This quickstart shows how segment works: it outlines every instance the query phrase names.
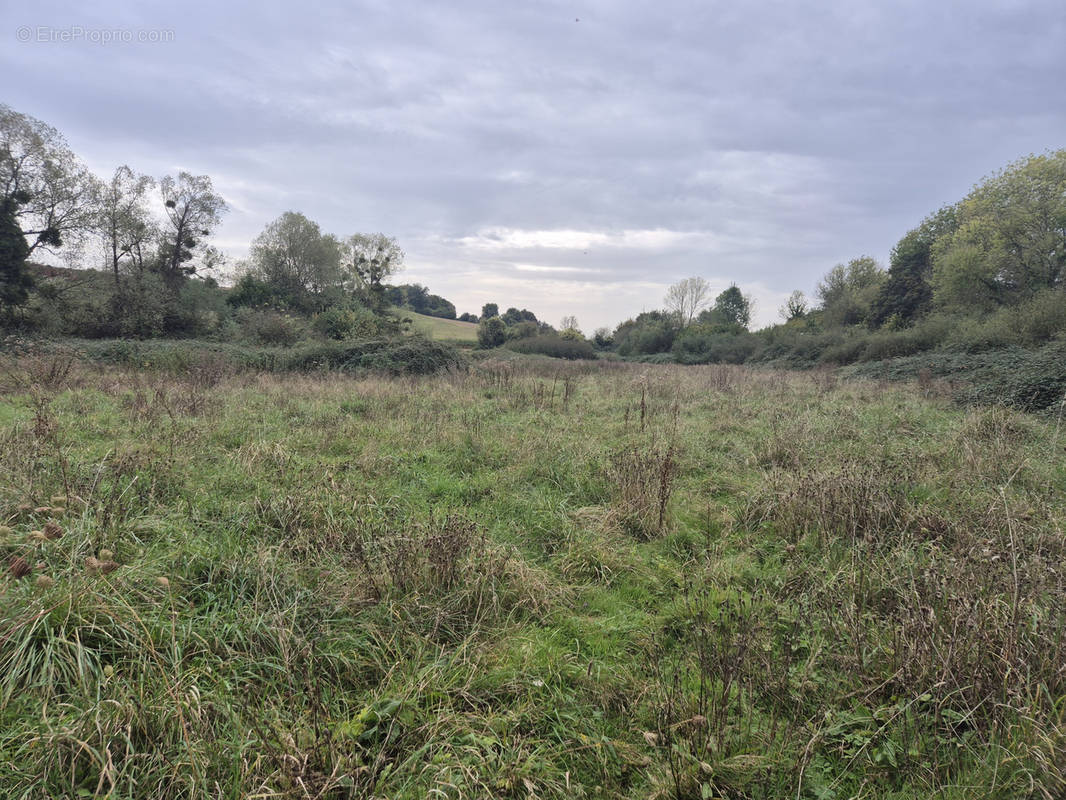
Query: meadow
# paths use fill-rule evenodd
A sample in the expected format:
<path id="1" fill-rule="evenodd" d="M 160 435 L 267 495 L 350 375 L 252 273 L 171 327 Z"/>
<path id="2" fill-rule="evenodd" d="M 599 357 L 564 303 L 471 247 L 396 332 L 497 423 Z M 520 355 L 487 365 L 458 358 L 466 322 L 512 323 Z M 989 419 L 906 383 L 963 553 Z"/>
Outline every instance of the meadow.
<path id="1" fill-rule="evenodd" d="M 178 371 L 80 361 L 55 353 L 6 359 L 0 367 L 0 785 L 0 797 L 158 798 L 1054 798 L 1066 791 L 1066 546 L 1066 434 L 1057 415 L 1032 416 L 998 407 L 960 408 L 936 378 L 902 384 L 748 368 L 510 359 L 422 378 L 237 370 L 220 361 Z"/>
<path id="2" fill-rule="evenodd" d="M 390 312 L 399 317 L 411 320 L 411 329 L 431 340 L 445 341 L 460 345 L 471 346 L 477 344 L 477 336 L 478 326 L 474 323 L 425 315 L 406 309 L 393 308 Z"/>

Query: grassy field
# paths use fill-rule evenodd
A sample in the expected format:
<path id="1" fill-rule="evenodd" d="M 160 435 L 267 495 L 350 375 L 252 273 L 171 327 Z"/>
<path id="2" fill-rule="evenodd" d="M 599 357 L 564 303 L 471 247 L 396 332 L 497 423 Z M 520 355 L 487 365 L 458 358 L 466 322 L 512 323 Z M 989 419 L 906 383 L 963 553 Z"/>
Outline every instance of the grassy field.
<path id="1" fill-rule="evenodd" d="M 477 344 L 478 324 L 423 315 L 409 310 L 395 308 L 392 312 L 403 318 L 410 318 L 412 322 L 412 329 L 433 340 L 444 341 L 460 344 L 466 343 Z"/>
<path id="2" fill-rule="evenodd" d="M 440 378 L 357 379 L 335 375 L 167 374 L 62 362 L 51 356 L 7 362 L 0 375 L 0 753 L 0 796 L 146 798 L 570 798 L 1054 798 L 1066 791 L 1066 582 L 1063 525 L 1066 518 L 1066 436 L 1057 423 L 999 409 L 959 410 L 936 384 L 841 383 L 831 374 L 605 363 L 491 362 Z"/>

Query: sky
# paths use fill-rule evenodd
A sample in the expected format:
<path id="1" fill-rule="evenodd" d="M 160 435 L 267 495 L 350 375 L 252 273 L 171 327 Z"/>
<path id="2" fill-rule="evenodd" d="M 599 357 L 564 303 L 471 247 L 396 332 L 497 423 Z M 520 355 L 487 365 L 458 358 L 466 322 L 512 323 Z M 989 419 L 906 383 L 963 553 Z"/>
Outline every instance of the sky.
<path id="1" fill-rule="evenodd" d="M 235 266 L 262 228 L 288 210 L 300 211 L 332 233 L 385 232 L 406 250 L 406 267 L 395 281 L 422 283 L 470 313 L 489 302 L 532 310 L 550 323 L 574 314 L 586 332 L 661 306 L 668 285 L 691 275 L 704 276 L 716 294 L 734 282 L 755 299 L 755 325 L 771 324 L 793 288 L 810 294 L 831 266 L 867 254 L 886 264 L 893 244 L 928 213 L 962 198 L 980 178 L 1029 153 L 1066 148 L 1066 4 L 1060 0 L 791 1 L 516 2 L 174 3 L 29 3 L 0 0 L 0 102 L 59 128 L 77 154 L 103 178 L 123 163 L 155 177 L 183 170 L 209 175 L 231 208 L 214 240 Z"/>

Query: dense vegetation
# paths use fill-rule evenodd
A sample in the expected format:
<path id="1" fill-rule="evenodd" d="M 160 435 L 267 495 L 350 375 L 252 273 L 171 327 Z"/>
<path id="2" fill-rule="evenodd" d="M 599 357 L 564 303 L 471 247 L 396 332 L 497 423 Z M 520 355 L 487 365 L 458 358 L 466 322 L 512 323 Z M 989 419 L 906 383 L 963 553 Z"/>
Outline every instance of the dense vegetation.
<path id="1" fill-rule="evenodd" d="M 1066 390 L 1066 381 L 1055 360 L 1066 330 L 1066 150 L 1025 158 L 978 183 L 967 197 L 930 215 L 896 243 L 887 270 L 866 255 L 833 267 L 818 285 L 816 304 L 796 290 L 781 310 L 784 323 L 751 332 L 752 302 L 734 284 L 709 303 L 709 283 L 695 276 L 670 287 L 661 310 L 650 311 L 586 338 L 574 317 L 566 317 L 557 330 L 527 309 L 486 304 L 479 314 L 457 314 L 454 304 L 419 284 L 389 285 L 405 256 L 396 240 L 383 234 L 332 235 L 299 212 L 285 212 L 252 241 L 249 258 L 228 271 L 236 279 L 230 288 L 216 282 L 225 257 L 209 241 L 227 209 L 208 177 L 184 173 L 156 181 L 122 165 L 106 183 L 93 176 L 67 147 L 60 134 L 42 122 L 0 106 L 0 325 L 23 333 L 88 338 L 186 338 L 256 347 L 314 346 L 331 340 L 366 349 L 361 343 L 399 338 L 410 326 L 436 339 L 477 345 L 568 359 L 607 357 L 686 364 L 749 363 L 799 368 L 904 359 L 879 371 L 886 375 L 943 374 L 943 365 L 985 364 L 969 397 L 996 400 L 1028 409 L 1050 408 Z M 48 253 L 92 269 L 67 269 L 34 263 Z M 454 323 L 426 323 L 424 316 Z"/>
<path id="2" fill-rule="evenodd" d="M 980 182 L 966 198 L 929 216 L 895 244 L 887 271 L 872 258 L 861 257 L 832 268 L 818 285 L 818 303 L 813 305 L 797 290 L 781 310 L 785 323 L 748 333 L 749 304 L 734 287 L 721 294 L 710 309 L 697 313 L 706 304 L 707 282 L 692 277 L 672 288 L 663 311 L 648 312 L 600 334 L 621 356 L 652 357 L 684 363 L 764 363 L 793 367 L 849 364 L 930 353 L 954 355 L 1039 348 L 1066 337 L 1066 149 L 1023 159 Z M 1066 385 L 1049 378 L 1062 395 Z M 946 360 L 938 356 L 920 364 Z"/>
<path id="3" fill-rule="evenodd" d="M 121 366 L 32 353 L 4 361 L 0 374 L 0 793 L 5 797 L 267 797 L 1054 798 L 1066 791 L 1066 681 L 1063 434 L 1056 425 L 1000 408 L 960 411 L 934 377 L 914 386 L 838 380 L 829 373 L 754 372 L 745 367 L 567 363 L 516 355 L 438 377 L 394 379 L 236 370 L 225 361 Z"/>

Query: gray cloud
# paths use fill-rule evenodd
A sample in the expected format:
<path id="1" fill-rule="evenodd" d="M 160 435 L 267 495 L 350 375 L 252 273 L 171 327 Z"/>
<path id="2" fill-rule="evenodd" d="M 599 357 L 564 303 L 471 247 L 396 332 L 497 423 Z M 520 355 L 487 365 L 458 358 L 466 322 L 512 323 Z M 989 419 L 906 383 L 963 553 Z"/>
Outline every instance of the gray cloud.
<path id="1" fill-rule="evenodd" d="M 1028 152 L 1061 147 L 1066 111 L 1059 101 L 1066 64 L 1066 8 L 1058 0 L 870 3 L 585 2 L 512 4 L 368 2 L 283 10 L 267 4 L 54 4 L 9 11 L 0 68 L 11 77 L 4 101 L 59 128 L 92 167 L 105 174 L 121 162 L 157 174 L 181 168 L 211 175 L 233 207 L 219 238 L 237 258 L 260 228 L 285 210 L 299 209 L 332 231 L 381 230 L 399 237 L 410 255 L 407 279 L 423 281 L 469 311 L 488 301 L 528 307 L 550 320 L 574 312 L 588 329 L 657 306 L 668 283 L 698 273 L 723 288 L 734 280 L 757 296 L 760 322 L 773 320 L 778 303 L 793 287 L 809 290 L 832 264 L 866 252 L 884 260 L 893 242 L 939 204 L 959 199 L 979 177 Z M 16 42 L 15 29 L 20 26 L 174 31 L 172 43 Z"/>

